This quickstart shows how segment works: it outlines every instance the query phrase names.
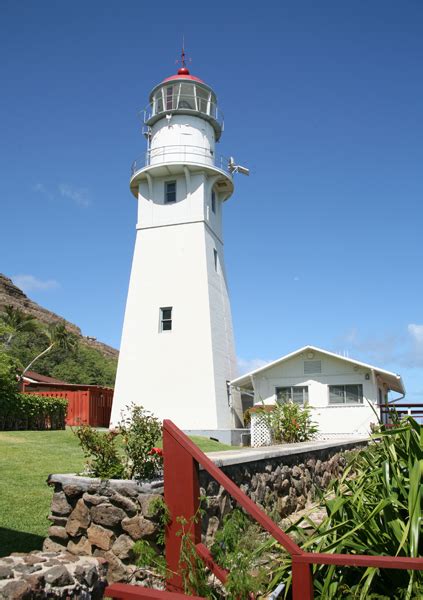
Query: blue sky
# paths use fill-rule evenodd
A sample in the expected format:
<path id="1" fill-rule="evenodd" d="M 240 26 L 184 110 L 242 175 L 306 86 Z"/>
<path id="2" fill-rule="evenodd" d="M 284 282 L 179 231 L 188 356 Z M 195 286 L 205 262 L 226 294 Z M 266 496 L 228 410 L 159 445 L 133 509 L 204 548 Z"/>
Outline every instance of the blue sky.
<path id="1" fill-rule="evenodd" d="M 136 111 L 146 105 L 150 89 L 173 72 L 184 33 L 192 71 L 214 87 L 225 115 L 225 131 L 219 150 L 251 168 L 251 177 L 237 177 L 235 194 L 224 207 L 225 250 L 237 347 L 241 371 L 310 343 L 402 373 L 410 399 L 423 402 L 422 226 L 423 174 L 423 77 L 423 4 L 419 1 L 340 1 L 172 3 L 114 2 L 1 1 L 1 95 L 0 195 L 2 202 L 0 271 L 13 278 L 32 298 L 81 326 L 83 332 L 118 347 L 120 338 L 135 232 L 136 205 L 128 187 L 130 163 L 146 149 Z"/>

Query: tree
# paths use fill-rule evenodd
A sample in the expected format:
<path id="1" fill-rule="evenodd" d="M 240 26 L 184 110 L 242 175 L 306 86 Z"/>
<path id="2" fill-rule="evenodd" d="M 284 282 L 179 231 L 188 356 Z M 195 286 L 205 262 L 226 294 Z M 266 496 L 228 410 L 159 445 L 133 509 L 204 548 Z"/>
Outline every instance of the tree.
<path id="1" fill-rule="evenodd" d="M 19 309 L 13 307 L 13 305 L 6 305 L 4 308 L 4 312 L 0 314 L 0 318 L 3 326 L 1 331 L 2 335 L 6 337 L 6 340 L 4 344 L 6 348 L 9 348 L 13 339 L 18 333 L 29 332 L 36 332 L 39 328 L 38 322 L 32 315 L 26 314 Z"/>
<path id="2" fill-rule="evenodd" d="M 29 371 L 35 362 L 48 353 L 54 348 L 59 348 L 67 352 L 75 351 L 77 344 L 76 337 L 67 330 L 64 322 L 58 322 L 49 325 L 44 331 L 44 333 L 47 337 L 49 341 L 49 345 L 33 359 L 31 361 L 24 369 L 22 373 L 22 377 L 27 371 Z"/>

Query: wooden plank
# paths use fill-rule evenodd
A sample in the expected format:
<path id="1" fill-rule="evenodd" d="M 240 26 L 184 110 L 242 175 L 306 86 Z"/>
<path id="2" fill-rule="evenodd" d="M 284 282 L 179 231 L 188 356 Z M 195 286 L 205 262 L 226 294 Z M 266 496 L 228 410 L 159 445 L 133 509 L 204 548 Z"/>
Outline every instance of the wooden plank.
<path id="1" fill-rule="evenodd" d="M 164 429 L 163 434 L 164 478 L 164 499 L 171 516 L 170 522 L 166 527 L 166 538 L 165 551 L 167 567 L 171 574 L 166 587 L 170 591 L 183 592 L 183 584 L 180 572 L 181 523 L 176 520 L 181 517 L 186 520 L 185 530 L 190 533 L 191 541 L 195 545 L 201 542 L 201 527 L 200 518 L 198 514 L 200 493 L 198 464 L 184 446 L 182 445 Z M 194 524 L 193 519 L 196 514 L 198 522 Z"/>
<path id="2" fill-rule="evenodd" d="M 344 554 L 305 553 L 299 557 L 295 557 L 295 561 L 299 563 L 316 564 L 334 564 L 340 566 L 378 567 L 376 568 L 413 570 L 423 570 L 423 558 L 416 558 L 385 556 L 359 555 Z"/>
<path id="3" fill-rule="evenodd" d="M 163 433 L 174 439 L 177 444 L 185 448 L 189 453 L 217 482 L 221 484 L 232 497 L 267 531 L 291 554 L 301 555 L 305 552 L 267 516 L 268 515 L 262 510 L 235 484 L 183 433 L 169 420 L 163 420 Z M 164 457 L 166 466 L 166 450 L 164 447 Z M 167 474 L 165 471 L 165 492 L 166 490 L 166 478 Z"/>
<path id="4" fill-rule="evenodd" d="M 224 584 L 225 584 L 229 574 L 229 571 L 221 567 L 215 563 L 211 554 L 207 547 L 201 543 L 196 545 L 196 551 L 199 556 L 203 561 L 208 569 Z"/>
<path id="5" fill-rule="evenodd" d="M 187 596 L 184 594 L 173 592 L 152 589 L 145 587 L 126 584 L 115 583 L 105 588 L 104 597 L 108 597 L 117 600 L 135 600 L 139 599 L 148 600 L 183 600 L 188 597 L 191 600 L 202 600 L 202 597 L 194 596 Z"/>

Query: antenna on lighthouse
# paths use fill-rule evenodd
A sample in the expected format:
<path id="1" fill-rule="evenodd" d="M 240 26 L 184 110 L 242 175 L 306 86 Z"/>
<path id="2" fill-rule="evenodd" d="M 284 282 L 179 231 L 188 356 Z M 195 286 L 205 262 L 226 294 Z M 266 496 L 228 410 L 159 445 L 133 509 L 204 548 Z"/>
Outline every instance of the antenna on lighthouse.
<path id="1" fill-rule="evenodd" d="M 231 174 L 232 173 L 239 173 L 248 176 L 250 172 L 248 168 L 241 165 L 236 165 L 233 157 L 230 157 L 228 163 L 228 168 Z"/>

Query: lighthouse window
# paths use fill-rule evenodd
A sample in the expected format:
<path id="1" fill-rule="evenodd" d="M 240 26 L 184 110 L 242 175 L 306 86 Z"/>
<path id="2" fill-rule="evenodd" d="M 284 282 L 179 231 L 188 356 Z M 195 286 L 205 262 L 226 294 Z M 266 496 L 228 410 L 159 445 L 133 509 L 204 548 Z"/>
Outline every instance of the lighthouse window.
<path id="1" fill-rule="evenodd" d="M 170 182 L 165 182 L 165 203 L 172 203 L 176 202 L 176 181 L 168 181 Z"/>
<path id="2" fill-rule="evenodd" d="M 216 195 L 214 191 L 212 191 L 211 196 L 211 208 L 213 213 L 216 213 Z"/>
<path id="3" fill-rule="evenodd" d="M 166 89 L 166 110 L 172 110 L 173 108 L 173 86 L 168 86 Z"/>
<path id="4" fill-rule="evenodd" d="M 160 308 L 160 332 L 167 331 L 168 331 L 172 329 L 172 307 L 162 307 L 164 308 Z"/>

